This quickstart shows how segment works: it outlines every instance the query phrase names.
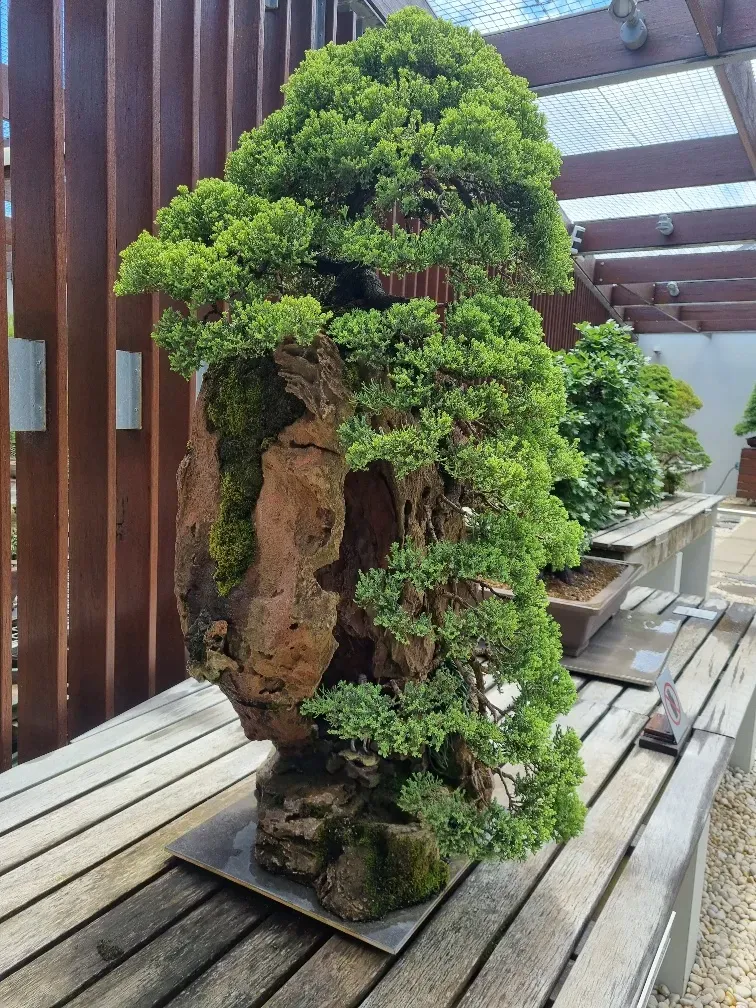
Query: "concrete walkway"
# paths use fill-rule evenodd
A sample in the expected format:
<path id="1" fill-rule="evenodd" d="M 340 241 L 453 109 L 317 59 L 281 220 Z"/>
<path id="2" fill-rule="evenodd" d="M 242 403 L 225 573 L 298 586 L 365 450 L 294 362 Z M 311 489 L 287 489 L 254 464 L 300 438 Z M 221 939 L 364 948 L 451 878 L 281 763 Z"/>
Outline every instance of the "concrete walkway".
<path id="1" fill-rule="evenodd" d="M 734 527 L 720 526 L 716 530 L 711 587 L 712 593 L 721 595 L 730 601 L 753 602 L 756 598 L 756 517 L 746 517 L 739 521 Z"/>

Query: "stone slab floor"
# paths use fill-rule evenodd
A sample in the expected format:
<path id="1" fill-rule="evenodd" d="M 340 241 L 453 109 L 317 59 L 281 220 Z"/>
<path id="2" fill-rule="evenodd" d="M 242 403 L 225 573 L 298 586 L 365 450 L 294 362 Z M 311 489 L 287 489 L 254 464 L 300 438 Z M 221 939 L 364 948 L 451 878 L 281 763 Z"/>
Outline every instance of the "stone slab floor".
<path id="1" fill-rule="evenodd" d="M 756 771 L 749 774 L 729 770 L 720 787 L 713 807 L 699 941 L 695 963 L 687 991 L 671 992 L 665 987 L 658 988 L 648 1001 L 649 1008 L 668 1008 L 679 1005 L 695 1008 L 723 1005 L 741 1008 L 756 1008 Z M 711 591 L 733 601 L 756 603 L 756 518 L 735 516 L 722 512 L 716 534 Z"/>
<path id="2" fill-rule="evenodd" d="M 720 520 L 716 530 L 711 585 L 712 592 L 723 596 L 729 601 L 756 603 L 756 517 L 743 517 L 725 512 L 720 512 Z"/>

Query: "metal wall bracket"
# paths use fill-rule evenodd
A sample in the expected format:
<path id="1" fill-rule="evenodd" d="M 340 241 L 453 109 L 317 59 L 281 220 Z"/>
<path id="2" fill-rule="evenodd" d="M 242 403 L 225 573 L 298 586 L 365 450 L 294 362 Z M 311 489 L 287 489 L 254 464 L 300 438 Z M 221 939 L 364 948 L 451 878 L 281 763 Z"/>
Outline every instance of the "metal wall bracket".
<path id="1" fill-rule="evenodd" d="M 138 352 L 116 350 L 116 430 L 137 430 L 142 428 L 142 354 Z"/>
<path id="2" fill-rule="evenodd" d="M 8 343 L 9 369 L 9 387 L 10 431 L 35 432 L 46 431 L 46 345 L 44 341 L 19 338 L 9 338 Z"/>

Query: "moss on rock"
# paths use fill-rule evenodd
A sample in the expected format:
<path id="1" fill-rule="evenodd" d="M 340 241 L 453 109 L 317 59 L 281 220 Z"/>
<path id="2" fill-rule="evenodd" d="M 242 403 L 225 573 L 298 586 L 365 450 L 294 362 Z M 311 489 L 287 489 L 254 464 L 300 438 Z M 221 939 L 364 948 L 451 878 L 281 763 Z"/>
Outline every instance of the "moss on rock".
<path id="1" fill-rule="evenodd" d="M 207 417 L 219 437 L 219 457 L 221 472 L 221 498 L 219 514 L 210 531 L 209 552 L 216 563 L 215 578 L 219 593 L 225 595 L 242 580 L 255 555 L 254 509 L 262 487 L 262 456 L 268 444 L 286 427 L 303 415 L 304 407 L 300 400 L 288 393 L 273 360 L 269 357 L 250 359 L 234 359 L 215 366 L 208 374 Z"/>
<path id="2" fill-rule="evenodd" d="M 448 882 L 448 865 L 441 857 L 435 837 L 429 829 L 417 823 L 403 824 L 365 821 L 351 824 L 342 832 L 343 850 L 327 867 L 315 884 L 322 906 L 349 920 L 370 920 L 379 918 L 394 910 L 423 902 L 439 893 Z"/>

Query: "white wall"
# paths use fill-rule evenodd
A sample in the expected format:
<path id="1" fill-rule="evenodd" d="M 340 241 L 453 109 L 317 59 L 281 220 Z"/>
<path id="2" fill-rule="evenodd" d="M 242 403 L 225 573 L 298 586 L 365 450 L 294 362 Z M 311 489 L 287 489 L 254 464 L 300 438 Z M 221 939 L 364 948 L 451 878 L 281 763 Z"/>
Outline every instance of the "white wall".
<path id="1" fill-rule="evenodd" d="M 660 335 L 645 334 L 639 335 L 639 344 L 651 361 L 669 366 L 674 376 L 688 381 L 703 402 L 703 407 L 687 421 L 698 433 L 703 446 L 713 461 L 706 478 L 706 492 L 735 493 L 738 473 L 732 468 L 739 460 L 741 448 L 745 445 L 745 440 L 734 435 L 733 427 L 741 417 L 747 399 L 756 382 L 756 332 L 715 333 L 710 335 L 692 332 Z"/>

